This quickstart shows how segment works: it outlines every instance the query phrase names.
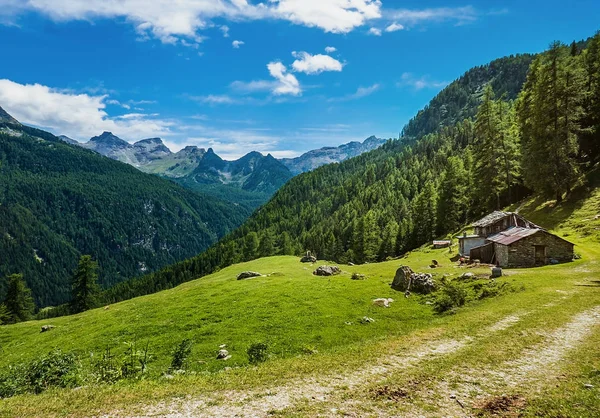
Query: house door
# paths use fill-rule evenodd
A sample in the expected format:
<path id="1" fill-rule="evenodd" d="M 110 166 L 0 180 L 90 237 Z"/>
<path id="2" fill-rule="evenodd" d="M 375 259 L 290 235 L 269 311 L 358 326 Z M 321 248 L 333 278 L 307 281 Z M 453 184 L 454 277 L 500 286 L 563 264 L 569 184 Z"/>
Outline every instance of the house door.
<path id="1" fill-rule="evenodd" d="M 538 265 L 542 265 L 546 264 L 546 246 L 536 245 L 534 246 L 535 252 L 534 250 L 535 256 L 535 264 Z"/>

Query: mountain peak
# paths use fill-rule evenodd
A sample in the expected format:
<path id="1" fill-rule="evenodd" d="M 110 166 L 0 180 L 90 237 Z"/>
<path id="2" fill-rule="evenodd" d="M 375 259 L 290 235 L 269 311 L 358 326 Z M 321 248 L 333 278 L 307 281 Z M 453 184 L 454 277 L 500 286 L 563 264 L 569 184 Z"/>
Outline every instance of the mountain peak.
<path id="1" fill-rule="evenodd" d="M 108 144 L 113 146 L 130 147 L 131 145 L 127 142 L 113 134 L 112 132 L 104 131 L 101 135 L 91 138 L 89 142 L 96 143 Z"/>
<path id="2" fill-rule="evenodd" d="M 20 123 L 3 109 L 4 108 L 0 107 L 0 123 L 8 123 L 18 125 L 20 125 Z"/>

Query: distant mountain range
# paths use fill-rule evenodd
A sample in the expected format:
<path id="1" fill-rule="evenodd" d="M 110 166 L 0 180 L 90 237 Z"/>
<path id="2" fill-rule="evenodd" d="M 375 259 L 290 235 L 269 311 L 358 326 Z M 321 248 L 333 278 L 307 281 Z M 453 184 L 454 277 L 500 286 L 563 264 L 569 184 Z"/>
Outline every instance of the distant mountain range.
<path id="1" fill-rule="evenodd" d="M 237 227 L 251 214 L 250 210 L 210 196 L 194 192 L 157 176 L 146 174 L 132 167 L 104 157 L 81 147 L 64 144 L 73 141 L 66 137 L 58 138 L 47 132 L 21 124 L 0 107 L 0 299 L 4 296 L 5 276 L 20 272 L 33 290 L 33 295 L 39 307 L 67 302 L 70 296 L 70 279 L 80 255 L 89 254 L 100 263 L 100 282 L 105 288 L 134 277 L 152 272 L 201 252 Z M 111 135 L 107 134 L 93 139 L 90 144 L 105 152 L 130 149 L 128 144 Z M 152 140 L 145 140 L 132 147 L 129 157 L 145 161 L 161 151 L 142 153 Z"/>
<path id="2" fill-rule="evenodd" d="M 295 175 L 312 170 L 327 164 L 340 162 L 379 147 L 387 141 L 373 136 L 368 138 L 363 142 L 352 142 L 336 147 L 327 147 L 310 151 L 296 158 L 277 159 L 269 154 L 265 156 L 255 151 L 249 153 L 237 160 L 231 161 L 222 160 L 211 148 L 206 149 L 193 146 L 186 147 L 175 154 L 158 138 L 144 139 L 131 144 L 109 132 L 105 132 L 83 144 L 65 136 L 58 136 L 64 141 L 99 153 L 110 158 L 129 164 L 144 172 L 166 177 L 191 189 L 209 194 L 253 209 L 264 203 L 284 184 Z"/>

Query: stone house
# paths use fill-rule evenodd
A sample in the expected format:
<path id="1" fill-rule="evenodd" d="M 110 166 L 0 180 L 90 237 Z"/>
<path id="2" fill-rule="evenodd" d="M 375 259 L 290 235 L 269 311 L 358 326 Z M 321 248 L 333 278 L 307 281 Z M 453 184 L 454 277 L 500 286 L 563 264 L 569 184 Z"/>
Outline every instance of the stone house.
<path id="1" fill-rule="evenodd" d="M 474 223 L 475 235 L 465 237 L 461 247 L 467 250 L 471 260 L 477 259 L 484 263 L 495 264 L 501 267 L 531 267 L 555 263 L 572 261 L 574 254 L 574 244 L 549 232 L 514 213 L 497 211 Z M 468 248 L 468 244 L 477 242 L 477 238 L 484 241 L 481 245 Z M 465 251 L 460 255 L 467 255 Z"/>

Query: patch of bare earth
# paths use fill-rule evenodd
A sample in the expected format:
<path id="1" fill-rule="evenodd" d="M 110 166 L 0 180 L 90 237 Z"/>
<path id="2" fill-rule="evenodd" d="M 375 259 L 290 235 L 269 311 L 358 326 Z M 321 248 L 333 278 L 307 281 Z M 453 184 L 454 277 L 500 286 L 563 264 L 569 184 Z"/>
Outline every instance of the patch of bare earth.
<path id="1" fill-rule="evenodd" d="M 451 354 L 460 350 L 475 339 L 468 336 L 460 340 L 441 340 L 428 343 L 402 355 L 394 354 L 379 358 L 375 364 L 368 365 L 360 369 L 336 376 L 326 375 L 297 380 L 275 388 L 252 391 L 228 391 L 201 398 L 159 404 L 147 410 L 143 417 L 153 417 L 157 416 L 173 418 L 188 417 L 263 417 L 295 406 L 316 403 L 326 403 L 339 404 L 340 399 L 335 399 L 341 388 L 347 390 L 377 382 L 387 375 L 416 365 L 421 362 Z M 515 314 L 501 320 L 482 332 L 478 336 L 486 335 L 506 329 L 519 321 L 520 317 Z M 365 416 L 360 412 L 360 403 L 346 400 L 343 404 L 349 416 Z M 395 398 L 403 397 L 402 389 L 389 388 L 383 390 L 380 396 Z M 339 410 L 332 408 L 329 414 L 337 416 Z"/>

